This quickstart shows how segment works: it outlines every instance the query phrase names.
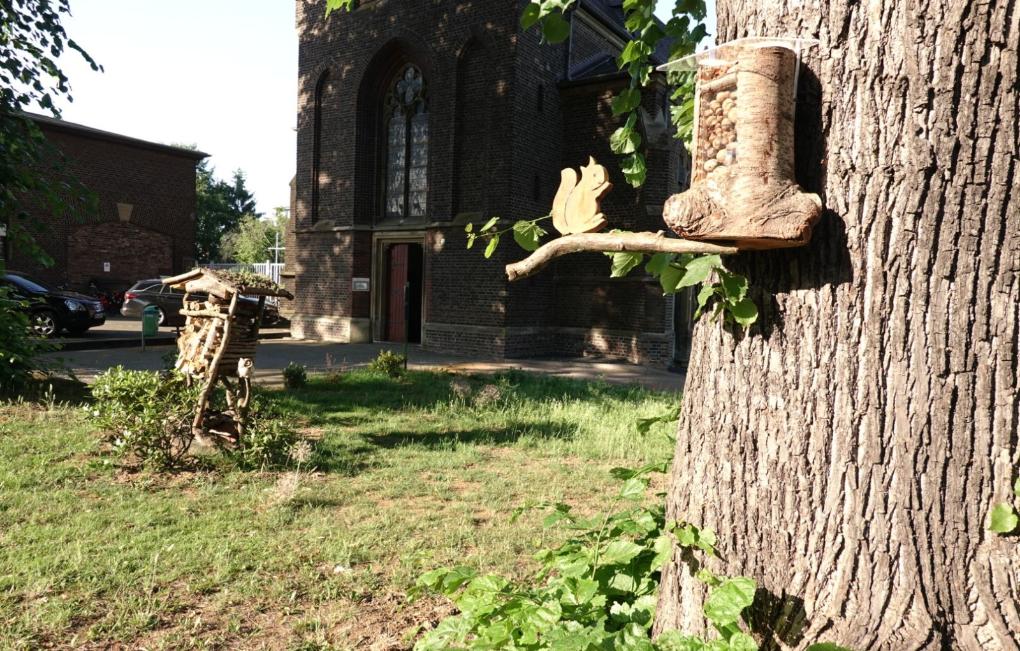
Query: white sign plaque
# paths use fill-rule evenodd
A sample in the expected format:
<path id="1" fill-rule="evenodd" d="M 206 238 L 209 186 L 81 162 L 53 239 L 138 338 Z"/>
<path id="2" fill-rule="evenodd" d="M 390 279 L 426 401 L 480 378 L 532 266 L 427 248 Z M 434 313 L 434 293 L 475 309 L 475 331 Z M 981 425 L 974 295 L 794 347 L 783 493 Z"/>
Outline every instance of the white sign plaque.
<path id="1" fill-rule="evenodd" d="M 111 263 L 109 262 L 104 262 L 103 265 L 103 271 L 107 273 L 111 271 Z"/>
<path id="2" fill-rule="evenodd" d="M 370 291 L 370 278 L 352 278 L 352 290 L 355 292 L 366 292 Z"/>

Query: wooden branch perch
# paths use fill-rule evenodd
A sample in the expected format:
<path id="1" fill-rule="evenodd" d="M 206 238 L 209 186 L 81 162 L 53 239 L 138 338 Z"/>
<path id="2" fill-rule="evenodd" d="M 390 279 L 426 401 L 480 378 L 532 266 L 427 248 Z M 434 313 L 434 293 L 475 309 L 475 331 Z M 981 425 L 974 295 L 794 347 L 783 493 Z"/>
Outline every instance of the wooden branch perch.
<path id="1" fill-rule="evenodd" d="M 738 249 L 734 247 L 667 237 L 661 232 L 655 233 L 648 232 L 636 233 L 626 232 L 622 233 L 595 233 L 566 235 L 547 243 L 536 250 L 526 259 L 506 266 L 506 272 L 509 280 L 513 281 L 533 275 L 558 257 L 579 252 L 631 252 L 652 254 L 657 253 L 684 253 L 729 255 L 737 253 Z"/>

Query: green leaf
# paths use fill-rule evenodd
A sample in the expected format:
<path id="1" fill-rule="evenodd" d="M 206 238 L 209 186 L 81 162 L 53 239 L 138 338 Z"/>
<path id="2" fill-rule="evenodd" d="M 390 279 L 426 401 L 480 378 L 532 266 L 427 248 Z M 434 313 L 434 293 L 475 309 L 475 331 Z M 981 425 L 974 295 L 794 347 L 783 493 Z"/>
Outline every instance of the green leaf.
<path id="1" fill-rule="evenodd" d="M 610 137 L 610 145 L 613 152 L 620 155 L 630 154 L 635 152 L 641 145 L 642 139 L 639 133 L 635 129 L 624 126 L 617 129 Z"/>
<path id="2" fill-rule="evenodd" d="M 561 43 L 567 39 L 570 33 L 570 24 L 558 13 L 552 13 L 544 18 L 542 22 L 542 27 L 543 35 L 548 43 L 553 44 Z"/>
<path id="3" fill-rule="evenodd" d="M 688 262 L 683 276 L 677 285 L 677 289 L 681 289 L 705 282 L 714 270 L 722 266 L 722 262 L 720 256 L 716 254 L 699 256 Z"/>
<path id="4" fill-rule="evenodd" d="M 481 228 L 479 232 L 484 233 L 490 230 L 496 226 L 500 219 L 498 216 L 489 219 Z"/>
<path id="5" fill-rule="evenodd" d="M 621 162 L 621 170 L 629 183 L 634 187 L 639 187 L 644 184 L 647 173 L 646 161 L 644 155 L 639 152 L 635 152 L 626 156 Z"/>
<path id="6" fill-rule="evenodd" d="M 566 577 L 563 583 L 564 603 L 577 606 L 589 603 L 595 596 L 599 588 L 599 584 L 592 580 L 579 577 Z"/>
<path id="7" fill-rule="evenodd" d="M 752 604 L 756 589 L 756 582 L 747 577 L 736 577 L 725 580 L 719 587 L 712 590 L 704 604 L 704 614 L 716 627 L 723 627 L 738 621 L 743 610 Z"/>
<path id="8" fill-rule="evenodd" d="M 675 258 L 675 254 L 665 253 L 657 253 L 652 255 L 645 267 L 647 273 L 657 276 L 662 274 L 663 272 Z"/>
<path id="9" fill-rule="evenodd" d="M 1020 478 L 1018 478 L 1015 483 L 1014 486 L 1014 494 L 1018 497 L 1020 497 Z"/>
<path id="10" fill-rule="evenodd" d="M 641 99 L 641 93 L 639 89 L 635 88 L 629 88 L 619 92 L 612 102 L 612 112 L 614 116 L 619 116 L 630 112 L 634 110 L 640 105 Z"/>
<path id="11" fill-rule="evenodd" d="M 458 566 L 446 573 L 441 582 L 440 589 L 446 594 L 451 594 L 476 576 L 476 572 L 472 568 L 465 566 Z"/>
<path id="12" fill-rule="evenodd" d="M 680 281 L 684 274 L 684 269 L 671 264 L 664 268 L 661 272 L 659 278 L 664 294 L 670 294 L 676 292 Z"/>
<path id="13" fill-rule="evenodd" d="M 657 637 L 656 642 L 656 648 L 662 651 L 708 651 L 710 647 L 701 639 L 691 636 L 685 635 L 678 631 L 673 630 L 664 632 Z"/>
<path id="14" fill-rule="evenodd" d="M 515 241 L 520 247 L 529 252 L 534 251 L 539 247 L 542 236 L 546 235 L 546 231 L 540 227 L 533 221 L 518 221 L 513 228 L 513 234 Z"/>
<path id="15" fill-rule="evenodd" d="M 746 634 L 738 631 L 729 637 L 727 649 L 730 651 L 758 651 L 759 647 L 757 643 L 753 638 Z"/>
<path id="16" fill-rule="evenodd" d="M 656 540 L 654 546 L 655 556 L 652 561 L 650 569 L 655 571 L 661 568 L 669 562 L 672 556 L 673 546 L 673 539 L 667 534 L 662 534 Z"/>
<path id="17" fill-rule="evenodd" d="M 493 235 L 489 241 L 484 252 L 484 257 L 487 259 L 491 257 L 497 248 L 499 243 L 500 237 L 499 235 Z"/>
<path id="18" fill-rule="evenodd" d="M 727 301 L 732 304 L 740 303 L 746 296 L 748 285 L 748 281 L 746 277 L 739 274 L 733 274 L 719 269 L 719 274 L 722 287 Z"/>
<path id="19" fill-rule="evenodd" d="M 988 529 L 996 533 L 1005 534 L 1013 532 L 1020 523 L 1020 518 L 1010 504 L 1004 503 L 996 505 L 992 510 L 990 515 Z"/>
<path id="20" fill-rule="evenodd" d="M 645 475 L 641 477 L 633 477 L 625 481 L 619 493 L 619 498 L 627 500 L 639 500 L 643 498 L 647 489 L 649 481 Z"/>
<path id="21" fill-rule="evenodd" d="M 532 2 L 527 5 L 522 14 L 520 21 L 521 25 L 525 30 L 529 29 L 537 23 L 541 17 L 542 9 L 541 5 L 537 2 Z"/>
<path id="22" fill-rule="evenodd" d="M 465 229 L 464 229 L 466 233 L 472 233 L 473 229 L 473 225 L 474 226 L 472 222 L 468 222 L 465 227 Z"/>
<path id="23" fill-rule="evenodd" d="M 644 254 L 632 252 L 617 252 L 612 255 L 612 262 L 611 277 L 616 278 L 625 276 L 642 262 Z"/>
<path id="24" fill-rule="evenodd" d="M 752 300 L 745 298 L 736 304 L 729 307 L 728 310 L 730 314 L 736 322 L 745 328 L 750 327 L 758 319 L 758 311 L 757 307 Z"/>
<path id="25" fill-rule="evenodd" d="M 644 547 L 628 540 L 612 540 L 607 546 L 599 560 L 602 564 L 613 565 L 626 564 L 643 551 Z"/>

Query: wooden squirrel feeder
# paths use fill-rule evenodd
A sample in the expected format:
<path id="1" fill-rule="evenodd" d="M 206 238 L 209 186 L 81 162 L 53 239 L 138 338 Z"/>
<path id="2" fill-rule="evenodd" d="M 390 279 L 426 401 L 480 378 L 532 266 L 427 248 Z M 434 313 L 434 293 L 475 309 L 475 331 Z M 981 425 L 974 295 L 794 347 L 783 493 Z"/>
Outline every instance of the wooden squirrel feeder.
<path id="1" fill-rule="evenodd" d="M 731 243 L 739 249 L 764 249 L 803 246 L 810 240 L 812 228 L 821 216 L 822 204 L 818 195 L 804 192 L 794 178 L 794 115 L 801 49 L 816 42 L 797 39 L 745 38 L 729 42 L 702 53 L 685 57 L 659 68 L 665 71 L 692 71 L 696 76 L 692 181 L 690 190 L 670 197 L 664 208 L 664 221 L 683 239 Z"/>
<path id="2" fill-rule="evenodd" d="M 267 297 L 293 298 L 292 294 L 267 278 L 248 272 L 217 271 L 205 268 L 197 268 L 184 274 L 165 279 L 163 285 L 183 288 L 185 292 L 181 314 L 186 317 L 186 324 L 178 339 L 178 356 L 175 366 L 190 382 L 202 382 L 202 388 L 192 426 L 193 434 L 199 439 L 212 438 L 220 443 L 235 444 L 244 433 L 251 392 L 251 381 L 259 330 Z M 227 410 L 220 412 L 209 409 L 209 399 L 218 380 L 226 389 Z"/>

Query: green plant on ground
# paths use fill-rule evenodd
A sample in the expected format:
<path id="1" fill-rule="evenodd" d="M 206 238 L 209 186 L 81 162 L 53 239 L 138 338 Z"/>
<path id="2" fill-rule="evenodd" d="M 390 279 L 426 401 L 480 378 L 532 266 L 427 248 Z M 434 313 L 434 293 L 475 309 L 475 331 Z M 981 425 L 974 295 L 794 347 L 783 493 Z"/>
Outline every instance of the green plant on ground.
<path id="1" fill-rule="evenodd" d="M 663 505 L 644 505 L 650 474 L 667 472 L 668 462 L 659 462 L 636 469 L 616 468 L 612 475 L 623 482 L 614 500 L 622 509 L 614 513 L 587 517 L 576 515 L 568 504 L 552 504 L 543 526 L 564 528 L 570 533 L 565 543 L 536 553 L 540 568 L 529 582 L 518 582 L 493 574 L 480 575 L 467 566 L 434 570 L 420 577 L 417 587 L 452 597 L 460 613 L 443 620 L 417 643 L 416 650 L 528 648 L 537 649 L 661 649 L 670 651 L 693 649 L 758 649 L 756 641 L 740 628 L 741 614 L 753 602 L 757 584 L 747 577 L 717 577 L 702 568 L 698 574 L 710 588 L 704 607 L 705 617 L 715 626 L 721 637 L 709 641 L 671 631 L 652 641 L 651 634 L 661 569 L 669 560 L 676 544 L 690 564 L 695 566 L 694 553 L 715 554 L 715 533 L 688 523 L 667 522 Z"/>
<path id="2" fill-rule="evenodd" d="M 279 468 L 287 465 L 295 445 L 298 441 L 298 435 L 287 423 L 286 418 L 268 395 L 258 394 L 252 400 L 249 408 L 248 421 L 244 434 L 239 440 L 236 448 L 224 450 L 241 469 L 256 469 Z"/>
<path id="3" fill-rule="evenodd" d="M 284 384 L 287 389 L 295 389 L 304 387 L 307 383 L 307 375 L 306 366 L 291 362 L 284 368 L 283 373 Z"/>
<path id="4" fill-rule="evenodd" d="M 398 378 L 403 376 L 405 372 L 406 362 L 406 356 L 383 349 L 374 360 L 369 364 L 369 368 L 374 371 L 382 373 L 391 378 Z"/>
<path id="5" fill-rule="evenodd" d="M 123 453 L 130 453 L 146 464 L 162 469 L 176 468 L 188 453 L 192 440 L 191 421 L 199 390 L 197 386 L 189 387 L 181 374 L 126 370 L 119 366 L 99 375 L 92 387 L 92 392 L 95 402 L 91 410 L 92 419 L 106 434 L 106 440 Z"/>

